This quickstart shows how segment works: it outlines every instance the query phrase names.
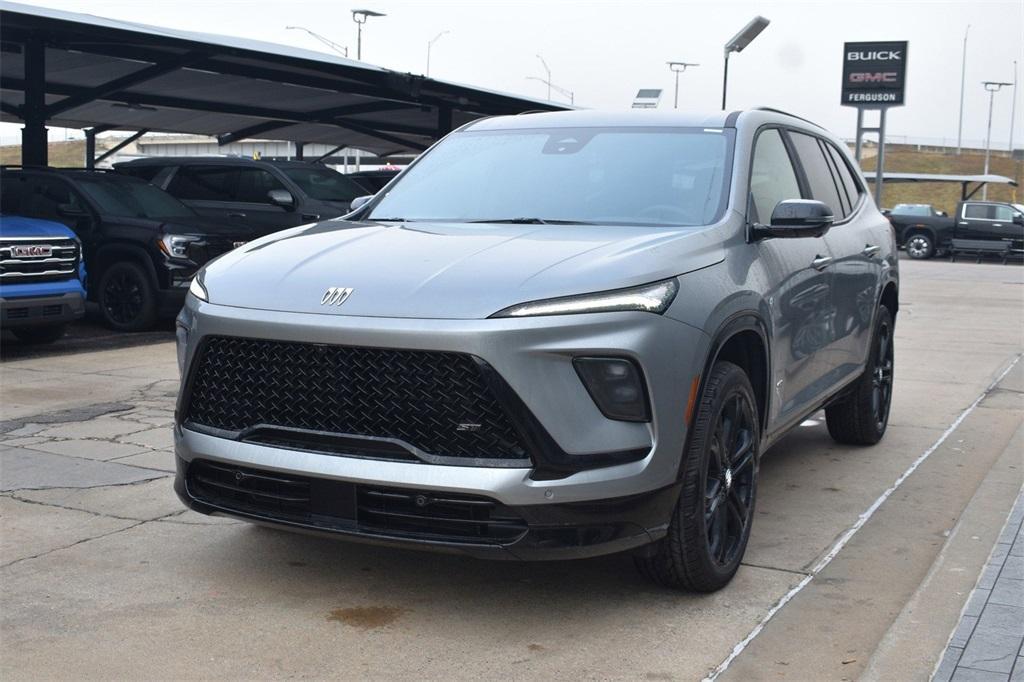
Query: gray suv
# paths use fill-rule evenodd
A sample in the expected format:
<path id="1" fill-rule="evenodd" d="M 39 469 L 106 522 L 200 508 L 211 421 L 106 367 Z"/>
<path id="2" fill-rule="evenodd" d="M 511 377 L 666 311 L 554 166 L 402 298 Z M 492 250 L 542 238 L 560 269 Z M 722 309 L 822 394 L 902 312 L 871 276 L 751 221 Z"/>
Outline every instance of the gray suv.
<path id="1" fill-rule="evenodd" d="M 842 142 L 812 123 L 778 111 L 757 110 L 701 116 L 661 112 L 562 112 L 483 119 L 461 127 L 416 160 L 396 182 L 345 218 L 299 227 L 250 242 L 214 261 L 197 276 L 176 327 L 183 377 L 175 428 L 178 495 L 196 511 L 381 544 L 437 549 L 493 558 L 561 560 L 631 550 L 643 572 L 664 585 L 707 592 L 727 585 L 742 559 L 753 521 L 760 456 L 794 426 L 824 407 L 831 436 L 841 443 L 874 445 L 886 431 L 893 378 L 893 328 L 898 306 L 897 256 L 890 225 L 875 207 Z"/>

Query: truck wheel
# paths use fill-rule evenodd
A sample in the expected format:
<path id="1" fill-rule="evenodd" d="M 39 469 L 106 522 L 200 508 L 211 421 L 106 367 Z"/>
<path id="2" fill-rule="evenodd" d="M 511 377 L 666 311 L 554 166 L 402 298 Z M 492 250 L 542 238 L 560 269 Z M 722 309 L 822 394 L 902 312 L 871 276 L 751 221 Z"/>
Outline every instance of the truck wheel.
<path id="1" fill-rule="evenodd" d="M 734 363 L 718 362 L 710 373 L 698 407 L 688 448 L 684 453 L 681 492 L 666 536 L 655 545 L 650 555 L 636 557 L 636 563 L 641 572 L 654 581 L 667 587 L 704 592 L 716 591 L 728 584 L 738 569 L 746 547 L 753 518 L 759 461 L 760 432 L 754 393 L 746 373 Z"/>
<path id="2" fill-rule="evenodd" d="M 20 340 L 26 343 L 43 344 L 51 343 L 56 341 L 64 336 L 66 329 L 66 325 L 62 324 L 48 325 L 12 329 L 12 333 Z"/>
<path id="3" fill-rule="evenodd" d="M 907 239 L 906 246 L 906 251 L 909 257 L 913 259 L 926 259 L 930 258 L 934 255 L 935 251 L 933 240 L 929 235 L 922 233 L 917 233 L 912 235 Z"/>
<path id="4" fill-rule="evenodd" d="M 106 269 L 100 279 L 99 284 L 98 300 L 101 314 L 107 326 L 119 331 L 140 331 L 150 328 L 156 320 L 157 306 L 153 288 L 146 273 L 141 266 L 131 262 L 118 262 Z"/>
<path id="5" fill-rule="evenodd" d="M 839 443 L 858 445 L 872 445 L 878 442 L 886 431 L 891 403 L 893 382 L 893 320 L 889 309 L 882 305 L 878 310 L 871 350 L 865 370 L 854 386 L 853 392 L 842 401 L 826 408 L 827 427 L 832 438 Z"/>

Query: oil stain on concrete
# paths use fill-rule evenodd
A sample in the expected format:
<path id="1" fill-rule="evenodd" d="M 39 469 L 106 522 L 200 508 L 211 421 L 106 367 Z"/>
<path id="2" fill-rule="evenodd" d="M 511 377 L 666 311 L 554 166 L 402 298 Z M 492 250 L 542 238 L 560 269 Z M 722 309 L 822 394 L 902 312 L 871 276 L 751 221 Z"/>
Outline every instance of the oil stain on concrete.
<path id="1" fill-rule="evenodd" d="M 392 624 L 409 610 L 401 607 L 380 606 L 340 608 L 331 611 L 327 617 L 328 621 L 339 622 L 359 629 L 370 630 L 381 628 Z"/>

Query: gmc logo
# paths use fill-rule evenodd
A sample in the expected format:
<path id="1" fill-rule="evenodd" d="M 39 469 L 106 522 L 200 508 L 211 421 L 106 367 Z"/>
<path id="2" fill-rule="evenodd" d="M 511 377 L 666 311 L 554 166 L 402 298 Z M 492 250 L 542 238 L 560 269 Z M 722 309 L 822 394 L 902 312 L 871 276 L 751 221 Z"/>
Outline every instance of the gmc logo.
<path id="1" fill-rule="evenodd" d="M 882 50 L 880 51 L 856 52 L 847 52 L 847 61 L 901 61 L 901 51 L 897 50 Z"/>
<path id="2" fill-rule="evenodd" d="M 877 72 L 875 73 L 853 73 L 849 74 L 849 81 L 852 83 L 898 83 L 898 74 L 894 72 Z"/>

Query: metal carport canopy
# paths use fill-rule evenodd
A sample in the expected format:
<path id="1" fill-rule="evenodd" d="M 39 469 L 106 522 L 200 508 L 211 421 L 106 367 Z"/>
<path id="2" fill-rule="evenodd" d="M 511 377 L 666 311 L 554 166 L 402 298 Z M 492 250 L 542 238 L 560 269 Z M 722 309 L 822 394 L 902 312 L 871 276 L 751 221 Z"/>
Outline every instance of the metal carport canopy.
<path id="1" fill-rule="evenodd" d="M 990 174 L 968 175 L 934 174 L 899 172 L 883 172 L 883 183 L 912 183 L 923 182 L 956 183 L 961 184 L 961 200 L 969 200 L 984 184 L 1005 184 L 1016 187 L 1017 182 L 1006 176 Z M 874 182 L 876 173 L 866 172 L 863 176 L 870 182 Z M 976 184 L 973 188 L 969 187 L 972 183 Z"/>
<path id="2" fill-rule="evenodd" d="M 309 143 L 316 142 L 363 149 L 380 155 L 420 151 L 455 127 L 483 116 L 570 108 L 551 103 L 394 71 L 338 56 L 248 39 L 169 29 L 2 1 L 0 5 L 0 121 L 23 123 L 23 158 L 26 165 L 46 164 L 46 125 L 102 131 L 115 129 L 215 135 L 222 143 L 253 137 Z"/>

